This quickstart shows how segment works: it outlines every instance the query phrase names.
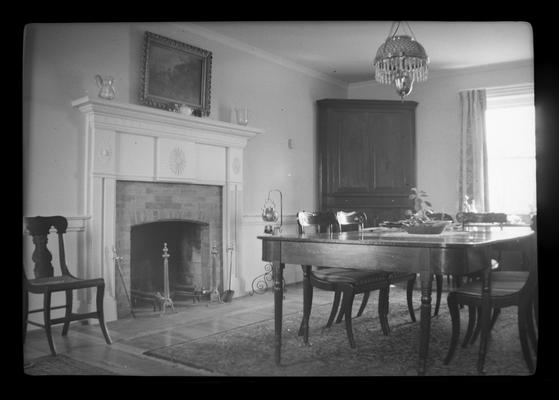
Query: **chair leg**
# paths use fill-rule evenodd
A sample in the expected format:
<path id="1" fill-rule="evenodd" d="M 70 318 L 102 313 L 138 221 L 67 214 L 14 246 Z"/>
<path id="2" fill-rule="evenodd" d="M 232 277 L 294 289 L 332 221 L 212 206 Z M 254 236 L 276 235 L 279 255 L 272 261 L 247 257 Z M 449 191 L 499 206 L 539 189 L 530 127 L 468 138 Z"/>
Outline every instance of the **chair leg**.
<path id="1" fill-rule="evenodd" d="M 354 297 L 354 292 L 352 287 L 343 289 L 342 309 L 344 313 L 345 319 L 346 331 L 349 343 L 351 348 L 355 348 L 356 347 L 353 335 L 352 324 L 352 317 L 351 319 L 352 311 L 352 305 Z"/>
<path id="2" fill-rule="evenodd" d="M 494 308 L 493 313 L 491 320 L 490 326 L 490 330 L 492 330 L 501 312 L 501 309 L 499 308 Z"/>
<path id="3" fill-rule="evenodd" d="M 68 332 L 73 305 L 73 290 L 70 289 L 65 291 L 66 293 L 66 301 L 65 318 L 67 319 L 64 323 L 62 332 L 62 336 L 66 336 Z"/>
<path id="4" fill-rule="evenodd" d="M 366 292 L 363 294 L 363 298 L 360 307 L 356 316 L 356 317 L 360 317 L 363 313 L 366 306 L 367 305 L 370 294 L 370 292 Z"/>
<path id="5" fill-rule="evenodd" d="M 487 312 L 484 312 L 482 307 L 481 309 L 478 318 L 480 326 L 480 343 L 478 359 L 477 365 L 477 369 L 479 374 L 485 374 L 484 368 L 485 360 L 488 346 L 490 329 L 491 317 L 491 308 L 487 308 Z"/>
<path id="6" fill-rule="evenodd" d="M 476 322 L 477 312 L 476 314 L 477 308 L 478 307 L 473 306 L 469 305 L 471 306 L 468 306 L 468 324 L 466 333 L 462 343 L 462 347 L 465 348 L 467 347 L 475 326 Z"/>
<path id="7" fill-rule="evenodd" d="M 436 289 L 437 291 L 436 296 L 436 300 L 435 309 L 433 315 L 433 316 L 437 316 L 438 315 L 440 306 L 442 293 L 443 285 L 443 276 L 440 274 L 435 274 L 436 280 Z"/>
<path id="8" fill-rule="evenodd" d="M 103 284 L 97 287 L 97 292 L 96 301 L 97 311 L 99 323 L 101 329 L 107 344 L 112 344 L 112 342 L 107 329 L 104 318 L 104 308 L 103 304 L 104 294 L 105 285 Z"/>
<path id="9" fill-rule="evenodd" d="M 336 324 L 340 323 L 343 319 L 345 314 L 345 310 L 343 306 L 344 302 L 344 300 L 342 297 L 342 305 L 339 311 L 335 321 Z"/>
<path id="10" fill-rule="evenodd" d="M 539 314 L 538 299 L 538 295 L 537 290 L 533 295 L 533 310 L 535 318 L 536 325 L 540 326 L 539 325 Z"/>
<path id="11" fill-rule="evenodd" d="M 23 339 L 23 343 L 25 343 L 26 338 L 27 326 L 29 308 L 29 296 L 28 291 L 24 289 L 23 292 L 23 305 L 22 303 L 23 310 L 22 327 Z"/>
<path id="12" fill-rule="evenodd" d="M 416 319 L 414 311 L 413 302 L 413 291 L 416 279 L 416 278 L 415 274 L 414 277 L 407 281 L 407 301 L 408 309 L 412 322 L 416 322 Z"/>
<path id="13" fill-rule="evenodd" d="M 537 339 L 535 326 L 534 321 L 534 317 L 533 312 L 534 308 L 533 303 L 533 299 L 532 299 L 527 307 L 527 314 L 526 318 L 527 324 L 527 328 L 528 336 L 532 345 L 532 347 L 537 354 Z"/>
<path id="14" fill-rule="evenodd" d="M 448 305 L 452 323 L 452 331 L 450 343 L 448 352 L 446 357 L 443 363 L 445 365 L 449 364 L 453 357 L 455 350 L 457 346 L 459 337 L 460 329 L 460 311 L 458 303 L 456 297 L 452 293 L 447 296 L 447 303 Z"/>
<path id="15" fill-rule="evenodd" d="M 387 317 L 389 308 L 389 294 L 390 286 L 388 285 L 379 290 L 378 313 L 382 331 L 385 336 L 389 335 L 390 330 Z"/>
<path id="16" fill-rule="evenodd" d="M 50 315 L 51 311 L 50 309 L 51 305 L 51 293 L 47 291 L 44 295 L 43 300 L 44 327 L 48 342 L 52 355 L 55 356 L 57 355 L 55 347 L 52 336 L 51 327 L 51 319 Z"/>
<path id="17" fill-rule="evenodd" d="M 327 328 L 330 328 L 332 324 L 333 323 L 337 313 L 338 313 L 341 295 L 341 291 L 336 291 L 335 293 L 331 311 L 328 321 L 326 325 Z"/>
<path id="18" fill-rule="evenodd" d="M 477 307 L 477 314 L 478 314 L 475 327 L 474 332 L 471 339 L 470 344 L 474 344 L 477 339 L 478 335 L 479 337 L 480 330 L 481 324 L 480 326 L 481 307 Z"/>
<path id="19" fill-rule="evenodd" d="M 527 309 L 528 305 L 524 303 L 520 303 L 518 307 L 518 319 L 519 335 L 522 351 L 524 358 L 526 364 L 531 374 L 534 370 L 534 367 L 531 354 L 528 343 L 527 336 L 527 323 L 528 311 Z"/>

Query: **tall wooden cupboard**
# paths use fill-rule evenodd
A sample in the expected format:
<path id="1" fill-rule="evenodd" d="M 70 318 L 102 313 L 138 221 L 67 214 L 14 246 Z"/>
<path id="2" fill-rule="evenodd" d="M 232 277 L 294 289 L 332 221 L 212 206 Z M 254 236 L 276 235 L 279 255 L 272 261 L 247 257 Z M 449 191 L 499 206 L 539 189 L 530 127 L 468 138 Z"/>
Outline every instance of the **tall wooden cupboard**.
<path id="1" fill-rule="evenodd" d="M 393 221 L 404 218 L 405 212 L 413 208 L 413 202 L 409 198 L 410 190 L 416 183 L 415 109 L 418 103 L 411 101 L 397 101 L 342 99 L 326 99 L 317 101 L 318 109 L 318 133 L 319 209 L 336 211 L 341 210 L 361 210 L 367 213 L 368 226 L 375 226 L 385 220 Z"/>

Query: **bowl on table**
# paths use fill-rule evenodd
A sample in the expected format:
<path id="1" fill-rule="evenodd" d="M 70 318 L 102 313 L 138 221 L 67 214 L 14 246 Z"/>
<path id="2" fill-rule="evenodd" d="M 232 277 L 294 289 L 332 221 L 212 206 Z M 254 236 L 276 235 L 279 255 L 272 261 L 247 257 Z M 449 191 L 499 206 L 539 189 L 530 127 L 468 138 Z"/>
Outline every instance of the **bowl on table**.
<path id="1" fill-rule="evenodd" d="M 444 221 L 428 221 L 418 224 L 406 226 L 403 227 L 405 231 L 411 234 L 439 234 L 443 232 L 447 226 L 449 226 L 453 221 L 442 220 Z"/>

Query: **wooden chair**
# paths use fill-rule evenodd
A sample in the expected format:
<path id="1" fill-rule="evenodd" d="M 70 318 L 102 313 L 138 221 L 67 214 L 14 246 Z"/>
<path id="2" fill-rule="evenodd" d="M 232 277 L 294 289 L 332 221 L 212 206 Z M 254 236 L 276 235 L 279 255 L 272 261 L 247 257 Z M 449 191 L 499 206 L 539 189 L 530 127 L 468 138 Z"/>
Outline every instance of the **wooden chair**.
<path id="1" fill-rule="evenodd" d="M 335 213 L 338 231 L 341 232 L 351 230 L 360 230 L 364 229 L 367 223 L 367 217 L 366 213 L 359 211 L 339 211 Z M 413 306 L 413 290 L 416 279 L 416 273 L 400 272 L 390 272 L 390 283 L 407 282 L 407 302 L 408 308 L 412 321 L 415 322 L 415 316 Z M 361 316 L 366 306 L 370 292 L 366 292 L 363 296 L 363 300 L 356 316 L 357 317 Z M 336 323 L 341 322 L 344 313 L 340 312 L 336 321 Z"/>
<path id="2" fill-rule="evenodd" d="M 503 254 L 507 251 L 518 251 L 518 248 L 514 247 L 499 245 L 493 247 L 492 256 L 492 279 L 506 282 L 511 281 L 525 281 L 528 279 L 529 271 L 527 256 L 525 252 L 521 252 L 523 270 L 507 270 L 511 268 L 503 263 Z M 467 229 L 471 226 L 495 226 L 502 229 L 508 218 L 507 214 L 503 213 L 461 213 L 456 218 L 462 222 L 463 229 Z M 480 333 L 480 320 L 479 316 L 482 310 L 471 307 L 469 311 L 468 327 L 462 344 L 462 348 L 475 343 Z M 535 329 L 530 319 L 530 325 L 529 336 L 534 347 L 536 348 Z M 500 313 L 500 308 L 494 308 L 491 319 L 490 328 L 492 329 Z M 537 293 L 533 298 L 533 311 L 537 323 L 538 318 L 537 299 Z M 531 229 L 536 232 L 536 216 L 532 216 Z"/>
<path id="3" fill-rule="evenodd" d="M 388 335 L 389 329 L 387 317 L 388 311 L 388 298 L 391 273 L 381 271 L 368 271 L 353 269 L 323 267 L 317 266 L 303 265 L 304 280 L 303 293 L 304 300 L 303 317 L 299 331 L 299 335 L 304 337 L 304 342 L 308 344 L 308 324 L 312 307 L 313 287 L 335 292 L 335 296 L 327 327 L 331 326 L 337 312 L 341 295 L 343 294 L 341 314 L 345 317 L 346 332 L 351 349 L 356 347 L 353 335 L 351 312 L 354 297 L 356 294 L 367 293 L 374 290 L 379 290 L 379 299 L 378 312 L 383 334 Z M 332 232 L 337 222 L 333 213 L 329 212 L 308 212 L 302 211 L 297 214 L 299 233 L 302 234 L 311 229 L 320 232 Z M 411 307 L 412 320 L 415 321 L 415 316 Z"/>
<path id="4" fill-rule="evenodd" d="M 103 302 L 105 283 L 102 278 L 86 279 L 77 278 L 70 273 L 66 264 L 64 243 L 63 236 L 66 232 L 68 224 L 67 219 L 61 216 L 54 216 L 46 217 L 39 216 L 23 218 L 28 233 L 32 236 L 34 247 L 32 258 L 34 262 L 34 279 L 28 279 L 23 268 L 23 342 L 25 342 L 27 327 L 28 323 L 44 328 L 52 355 L 57 355 L 50 328 L 56 324 L 64 324 L 61 335 L 66 336 L 69 330 L 70 322 L 92 318 L 97 318 L 107 345 L 112 343 L 104 321 Z M 78 314 L 72 312 L 73 298 L 73 290 L 84 289 L 96 287 L 96 311 Z M 59 263 L 61 274 L 56 276 L 52 264 L 52 255 L 47 246 L 49 232 L 52 226 L 56 229 L 58 240 Z M 29 293 L 43 294 L 43 308 L 29 311 Z M 51 295 L 56 292 L 66 292 L 66 304 L 59 306 L 51 306 Z M 28 321 L 28 314 L 43 312 L 44 324 Z M 65 317 L 51 318 L 51 310 L 65 309 Z"/>
<path id="5" fill-rule="evenodd" d="M 537 294 L 537 264 L 536 239 L 534 234 L 524 250 L 528 264 L 529 271 L 495 271 L 491 268 L 489 274 L 489 301 L 485 303 L 481 293 L 483 282 L 479 279 L 468 282 L 450 292 L 447 299 L 452 321 L 452 334 L 449 349 L 443 364 L 448 364 L 452 359 L 458 342 L 460 330 L 460 317 L 459 304 L 468 305 L 469 311 L 468 327 L 462 347 L 467 345 L 477 316 L 480 328 L 480 353 L 477 367 L 479 372 L 483 373 L 488 337 L 498 314 L 494 311 L 507 307 L 514 306 L 518 307 L 518 324 L 520 341 L 524 360 L 530 372 L 534 372 L 534 366 L 528 340 L 529 339 L 534 350 L 537 351 L 537 341 L 534 323 L 534 304 Z M 490 316 L 492 309 L 493 313 L 492 319 Z"/>

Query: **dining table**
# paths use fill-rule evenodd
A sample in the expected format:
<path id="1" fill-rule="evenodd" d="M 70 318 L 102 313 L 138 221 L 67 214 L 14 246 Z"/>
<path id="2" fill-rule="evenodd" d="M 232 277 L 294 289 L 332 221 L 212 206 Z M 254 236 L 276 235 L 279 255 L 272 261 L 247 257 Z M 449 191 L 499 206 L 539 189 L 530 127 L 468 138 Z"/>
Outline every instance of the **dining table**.
<path id="1" fill-rule="evenodd" d="M 428 356 L 431 321 L 432 283 L 434 274 L 449 274 L 456 276 L 479 273 L 482 284 L 482 296 L 489 301 L 492 250 L 502 245 L 508 248 L 520 248 L 534 232 L 528 227 L 489 227 L 480 226 L 468 228 L 449 227 L 440 234 L 411 234 L 402 229 L 377 227 L 369 228 L 359 231 L 297 234 L 293 233 L 277 233 L 257 236 L 262 242 L 262 260 L 271 263 L 274 295 L 274 353 L 276 365 L 281 366 L 282 326 L 284 280 L 283 273 L 285 266 L 303 266 L 304 272 L 308 266 L 313 266 L 391 271 L 410 271 L 418 274 L 421 294 L 418 359 L 417 369 L 418 375 L 425 375 Z M 303 285 L 311 285 L 306 273 L 303 277 Z M 486 347 L 480 346 L 480 353 L 486 353 Z"/>

